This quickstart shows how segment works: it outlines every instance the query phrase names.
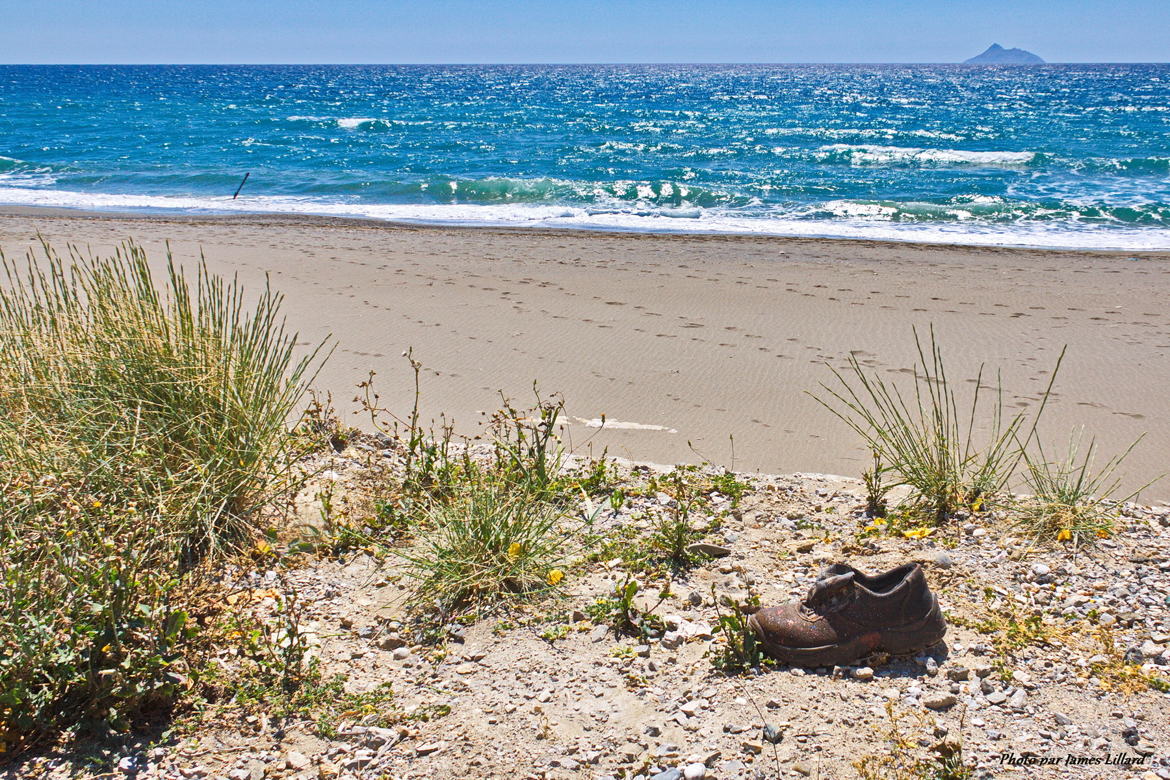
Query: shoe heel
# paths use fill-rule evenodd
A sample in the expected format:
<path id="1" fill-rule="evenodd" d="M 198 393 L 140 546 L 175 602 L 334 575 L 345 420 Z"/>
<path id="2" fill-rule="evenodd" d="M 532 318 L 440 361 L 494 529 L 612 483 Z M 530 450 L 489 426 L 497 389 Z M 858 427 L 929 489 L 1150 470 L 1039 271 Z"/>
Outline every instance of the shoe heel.
<path id="1" fill-rule="evenodd" d="M 931 610 L 922 620 L 911 625 L 883 631 L 881 643 L 882 649 L 891 654 L 898 655 L 919 651 L 937 643 L 945 637 L 947 626 L 936 600 Z"/>

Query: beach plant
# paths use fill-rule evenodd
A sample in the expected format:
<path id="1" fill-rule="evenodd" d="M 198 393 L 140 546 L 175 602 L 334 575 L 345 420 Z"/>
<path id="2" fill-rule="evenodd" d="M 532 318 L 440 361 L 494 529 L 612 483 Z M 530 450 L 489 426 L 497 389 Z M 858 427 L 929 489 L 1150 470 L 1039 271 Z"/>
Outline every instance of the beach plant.
<path id="1" fill-rule="evenodd" d="M 615 583 L 612 591 L 608 596 L 598 599 L 586 608 L 586 612 L 595 623 L 609 626 L 617 636 L 632 636 L 647 641 L 651 633 L 660 633 L 664 627 L 663 619 L 653 611 L 665 600 L 661 597 L 658 604 L 646 610 L 640 608 L 635 600 L 641 589 L 639 581 L 633 578 L 632 574 L 627 573 L 622 583 Z"/>
<path id="2" fill-rule="evenodd" d="M 393 551 L 405 564 L 405 573 L 413 582 L 412 605 L 426 609 L 436 608 L 445 616 L 461 609 L 555 590 L 564 576 L 563 568 L 587 537 L 582 531 L 593 519 L 575 520 L 563 509 L 549 502 L 533 501 L 531 495 L 491 481 L 470 484 L 449 501 L 433 503 L 416 522 L 413 532 L 417 544 Z"/>
<path id="3" fill-rule="evenodd" d="M 919 361 L 914 369 L 912 391 L 906 391 L 882 378 L 877 372 L 865 368 L 851 353 L 844 371 L 831 367 L 837 386 L 821 385 L 824 395 L 813 397 L 860 435 L 897 484 L 910 487 L 909 506 L 938 524 L 960 511 L 979 511 L 990 499 L 1000 493 L 1020 463 L 1024 449 L 1032 440 L 1064 355 L 1063 349 L 1030 423 L 1026 410 L 1007 415 L 1002 385 L 998 375 L 990 399 L 986 400 L 983 365 L 977 371 L 969 405 L 961 404 L 949 376 L 932 327 L 928 345 L 913 331 Z"/>
<path id="4" fill-rule="evenodd" d="M 851 764 L 861 780 L 968 780 L 975 777 L 975 766 L 964 758 L 962 740 L 945 737 L 938 741 L 908 733 L 902 724 L 904 715 L 897 710 L 892 702 L 887 701 L 885 709 L 889 722 L 888 730 L 874 743 L 884 743 L 884 752 L 866 754 Z M 919 714 L 917 726 L 920 731 L 936 731 L 934 725 Z M 962 733 L 964 716 L 960 716 L 958 732 Z"/>
<path id="5" fill-rule="evenodd" d="M 702 538 L 703 532 L 695 529 L 691 516 L 693 511 L 704 504 L 703 497 L 696 490 L 691 477 L 694 472 L 679 466 L 667 476 L 672 500 L 655 524 L 649 540 L 650 547 L 671 566 L 677 569 L 688 567 L 696 558 L 689 550 L 689 546 Z"/>
<path id="6" fill-rule="evenodd" d="M 535 382 L 533 388 L 535 403 L 531 409 L 518 409 L 509 398 L 501 393 L 502 406 L 493 416 L 489 426 L 494 452 L 494 477 L 537 500 L 551 500 L 561 497 L 565 450 L 557 434 L 558 422 L 564 411 L 564 400 L 558 397 L 544 398 Z"/>
<path id="7" fill-rule="evenodd" d="M 761 667 L 767 660 L 758 636 L 748 623 L 748 618 L 751 612 L 759 608 L 760 601 L 757 595 L 750 597 L 747 602 L 732 601 L 728 604 L 730 611 L 724 612 L 716 595 L 714 587 L 712 587 L 712 600 L 716 603 L 717 617 L 715 625 L 712 630 L 712 634 L 722 634 L 724 638 L 723 644 L 713 650 L 712 662 L 715 668 L 727 674 L 736 674 Z"/>
<path id="8" fill-rule="evenodd" d="M 359 398 L 363 411 L 368 415 L 372 428 L 387 441 L 396 443 L 401 450 L 403 467 L 401 492 L 406 504 L 418 501 L 443 500 L 452 494 L 464 475 L 475 472 L 465 446 L 457 448 L 453 422 L 443 417 L 428 427 L 421 423 L 421 362 L 415 358 L 412 347 L 404 353 L 413 373 L 413 393 L 411 410 L 407 418 L 402 419 L 381 404 L 381 399 L 375 388 L 376 372 L 371 371 L 367 379 L 358 385 L 363 394 Z M 461 449 L 462 457 L 457 454 L 457 449 Z"/>
<path id="9" fill-rule="evenodd" d="M 1135 440 L 1126 450 L 1111 458 L 1098 470 L 1092 469 L 1097 442 L 1090 440 L 1087 448 L 1082 449 L 1085 429 L 1079 428 L 1071 432 L 1066 453 L 1060 460 L 1048 460 L 1038 437 L 1034 443 L 1035 453 L 1024 451 L 1025 468 L 1023 477 L 1030 495 L 1019 503 L 1016 513 L 1019 524 L 1038 540 L 1065 542 L 1077 547 L 1112 535 L 1116 516 L 1121 505 L 1134 499 L 1149 483 L 1131 492 L 1120 494 L 1121 479 L 1116 475 L 1119 467 L 1142 438 Z"/>
<path id="10" fill-rule="evenodd" d="M 866 499 L 865 516 L 874 519 L 886 518 L 888 512 L 888 501 L 887 496 L 891 486 L 884 480 L 886 470 L 882 463 L 880 454 L 876 450 L 873 454 L 873 464 L 871 468 L 863 471 L 862 477 L 866 492 Z"/>
<path id="11" fill-rule="evenodd" d="M 200 264 L 192 281 L 168 254 L 162 281 L 156 279 L 143 248 L 127 242 L 111 256 L 99 257 L 70 250 L 64 259 L 47 245 L 21 262 L 0 256 L 6 279 L 0 286 L 0 611 L 0 748 L 10 753 L 86 721 L 124 727 L 140 712 L 168 705 L 178 695 L 199 631 L 189 616 L 187 595 L 203 564 L 243 548 L 263 528 L 257 511 L 292 484 L 297 441 L 286 428 L 310 378 L 317 351 L 300 352 L 279 317 L 280 296 L 267 289 L 249 298 L 238 283 L 217 277 Z"/>

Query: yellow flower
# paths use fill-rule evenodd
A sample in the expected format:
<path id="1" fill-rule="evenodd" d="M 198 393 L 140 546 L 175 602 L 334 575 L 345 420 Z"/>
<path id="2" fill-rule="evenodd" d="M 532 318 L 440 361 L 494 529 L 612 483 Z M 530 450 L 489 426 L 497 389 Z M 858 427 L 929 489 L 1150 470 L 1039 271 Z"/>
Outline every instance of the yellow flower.
<path id="1" fill-rule="evenodd" d="M 984 498 L 981 496 L 976 499 L 971 505 L 971 512 L 978 512 L 982 509 L 984 502 Z"/>
<path id="2" fill-rule="evenodd" d="M 1096 530 L 1096 534 L 1098 538 L 1107 538 L 1110 536 L 1110 532 L 1106 529 L 1101 528 Z"/>
<path id="3" fill-rule="evenodd" d="M 1071 531 L 1066 528 L 1062 528 L 1056 536 L 1057 541 L 1067 541 L 1071 539 Z"/>
<path id="4" fill-rule="evenodd" d="M 521 544 L 517 542 L 513 542 L 509 545 L 507 556 L 508 554 L 509 559 L 515 559 L 520 555 L 522 548 Z"/>
<path id="5" fill-rule="evenodd" d="M 887 525 L 887 521 L 882 519 L 875 519 L 865 526 L 863 530 L 872 531 L 884 529 Z"/>
<path id="6" fill-rule="evenodd" d="M 904 537 L 911 539 L 921 539 L 933 533 L 935 529 L 928 527 L 919 527 L 912 529 L 907 529 L 902 532 Z"/>
<path id="7" fill-rule="evenodd" d="M 93 499 L 91 506 L 96 509 L 97 508 L 101 508 L 103 503 L 99 500 L 95 499 L 94 501 Z"/>
<path id="8" fill-rule="evenodd" d="M 548 573 L 547 580 L 549 585 L 555 586 L 563 580 L 565 574 L 559 569 L 553 569 Z"/>

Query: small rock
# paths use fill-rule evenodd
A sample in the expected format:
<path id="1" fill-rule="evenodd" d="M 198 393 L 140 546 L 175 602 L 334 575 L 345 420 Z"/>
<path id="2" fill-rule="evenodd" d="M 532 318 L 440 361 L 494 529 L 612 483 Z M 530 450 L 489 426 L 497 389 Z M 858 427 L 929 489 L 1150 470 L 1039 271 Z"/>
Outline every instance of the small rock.
<path id="1" fill-rule="evenodd" d="M 306 768 L 310 763 L 308 758 L 304 754 L 294 750 L 286 752 L 285 761 L 286 768 L 296 771 Z"/>
<path id="2" fill-rule="evenodd" d="M 409 658 L 411 654 L 409 647 L 399 647 L 393 651 L 393 658 L 396 660 L 404 660 Z"/>
<path id="3" fill-rule="evenodd" d="M 415 747 L 415 753 L 420 756 L 429 755 L 441 751 L 446 745 L 442 742 L 432 742 L 419 745 Z"/>
<path id="4" fill-rule="evenodd" d="M 1022 688 L 1018 688 L 1011 696 L 1008 702 L 1009 706 L 1017 709 L 1022 708 L 1025 704 L 1027 695 L 1025 690 Z"/>
<path id="5" fill-rule="evenodd" d="M 763 744 L 758 741 L 749 740 L 744 742 L 740 745 L 745 752 L 755 755 L 760 755 L 763 751 Z"/>
<path id="6" fill-rule="evenodd" d="M 931 694 L 921 701 L 927 708 L 935 710 L 942 710 L 947 709 L 953 706 L 957 703 L 957 698 L 954 694 L 948 693 Z"/>
<path id="7" fill-rule="evenodd" d="M 970 679 L 971 670 L 962 666 L 955 666 L 947 669 L 946 675 L 948 679 L 957 682 L 962 682 Z"/>
<path id="8" fill-rule="evenodd" d="M 813 769 L 806 762 L 798 762 L 793 765 L 794 770 L 804 776 L 811 776 L 813 773 Z"/>
<path id="9" fill-rule="evenodd" d="M 818 540 L 814 539 L 800 539 L 785 543 L 785 547 L 791 552 L 796 553 L 809 553 L 815 546 Z"/>
<path id="10" fill-rule="evenodd" d="M 724 777 L 736 777 L 746 768 L 744 762 L 737 760 L 728 760 L 720 763 L 718 767 L 719 776 Z"/>
<path id="11" fill-rule="evenodd" d="M 954 561 L 946 552 L 940 551 L 934 551 L 929 557 L 933 562 L 936 565 L 944 569 L 951 569 L 954 565 Z"/>
<path id="12" fill-rule="evenodd" d="M 722 558 L 730 555 L 732 551 L 729 548 L 714 544 L 705 542 L 698 542 L 690 545 L 686 548 L 687 552 L 693 555 L 700 555 L 712 558 Z"/>
<path id="13" fill-rule="evenodd" d="M 702 780 L 706 775 L 706 766 L 702 763 L 695 762 L 687 765 L 683 770 L 683 777 L 687 780 Z"/>
<path id="14" fill-rule="evenodd" d="M 377 641 L 377 645 L 380 649 L 387 650 L 395 650 L 402 647 L 407 643 L 396 633 L 391 633 L 381 638 Z"/>
<path id="15" fill-rule="evenodd" d="M 858 668 L 853 671 L 853 677 L 858 680 L 867 681 L 874 679 L 874 670 L 870 667 L 867 666 Z"/>
<path id="16" fill-rule="evenodd" d="M 1054 720 L 1057 725 L 1062 726 L 1072 725 L 1073 721 L 1070 717 L 1058 712 L 1054 714 Z"/>
<path id="17" fill-rule="evenodd" d="M 680 780 L 682 773 L 678 768 L 670 768 L 651 777 L 651 780 Z"/>
<path id="18" fill-rule="evenodd" d="M 472 663 L 464 663 L 455 667 L 455 673 L 462 675 L 468 675 L 473 673 L 477 670 L 477 666 Z"/>
<path id="19" fill-rule="evenodd" d="M 782 730 L 770 724 L 764 726 L 762 733 L 762 739 L 766 742 L 773 744 L 779 744 L 783 738 L 783 734 Z"/>
<path id="20" fill-rule="evenodd" d="M 987 695 L 986 698 L 988 702 L 994 705 L 999 705 L 1007 701 L 1007 695 L 1001 690 L 997 690 Z"/>

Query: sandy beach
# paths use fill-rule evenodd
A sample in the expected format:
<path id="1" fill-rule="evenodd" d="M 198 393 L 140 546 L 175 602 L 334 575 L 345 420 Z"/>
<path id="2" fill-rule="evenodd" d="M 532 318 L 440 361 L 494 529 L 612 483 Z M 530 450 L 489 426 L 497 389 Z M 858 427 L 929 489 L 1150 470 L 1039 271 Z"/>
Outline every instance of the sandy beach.
<path id="1" fill-rule="evenodd" d="M 520 402 L 529 400 L 533 381 L 566 399 L 572 445 L 637 460 L 668 462 L 708 460 L 747 471 L 857 474 L 867 461 L 856 437 L 809 396 L 849 354 L 893 379 L 904 379 L 915 357 L 911 326 L 936 328 L 953 379 L 972 379 L 981 363 L 1001 372 L 1009 406 L 1034 404 L 1063 345 L 1069 350 L 1042 428 L 1056 446 L 1073 426 L 1084 425 L 1108 455 L 1147 434 L 1126 464 L 1127 484 L 1137 485 L 1167 471 L 1170 425 L 1164 412 L 1170 378 L 1170 253 L 1121 253 L 962 247 L 844 240 L 569 232 L 417 226 L 305 217 L 155 217 L 8 208 L 0 212 L 0 246 L 11 259 L 37 243 L 38 232 L 61 249 L 67 242 L 104 252 L 133 236 L 161 260 L 165 241 L 185 264 L 204 253 L 211 269 L 260 286 L 266 274 L 285 296 L 289 323 L 308 344 L 332 336 L 338 347 L 317 381 L 343 411 L 352 411 L 356 385 L 373 369 L 384 403 L 401 414 L 409 409 L 411 373 L 402 353 L 410 346 L 424 365 L 424 413 L 447 412 L 461 432 L 473 434 L 505 393 Z M 1147 501 L 1170 497 L 1170 483 L 1164 481 L 1142 494 Z M 603 415 L 610 423 L 600 432 L 586 423 Z"/>

